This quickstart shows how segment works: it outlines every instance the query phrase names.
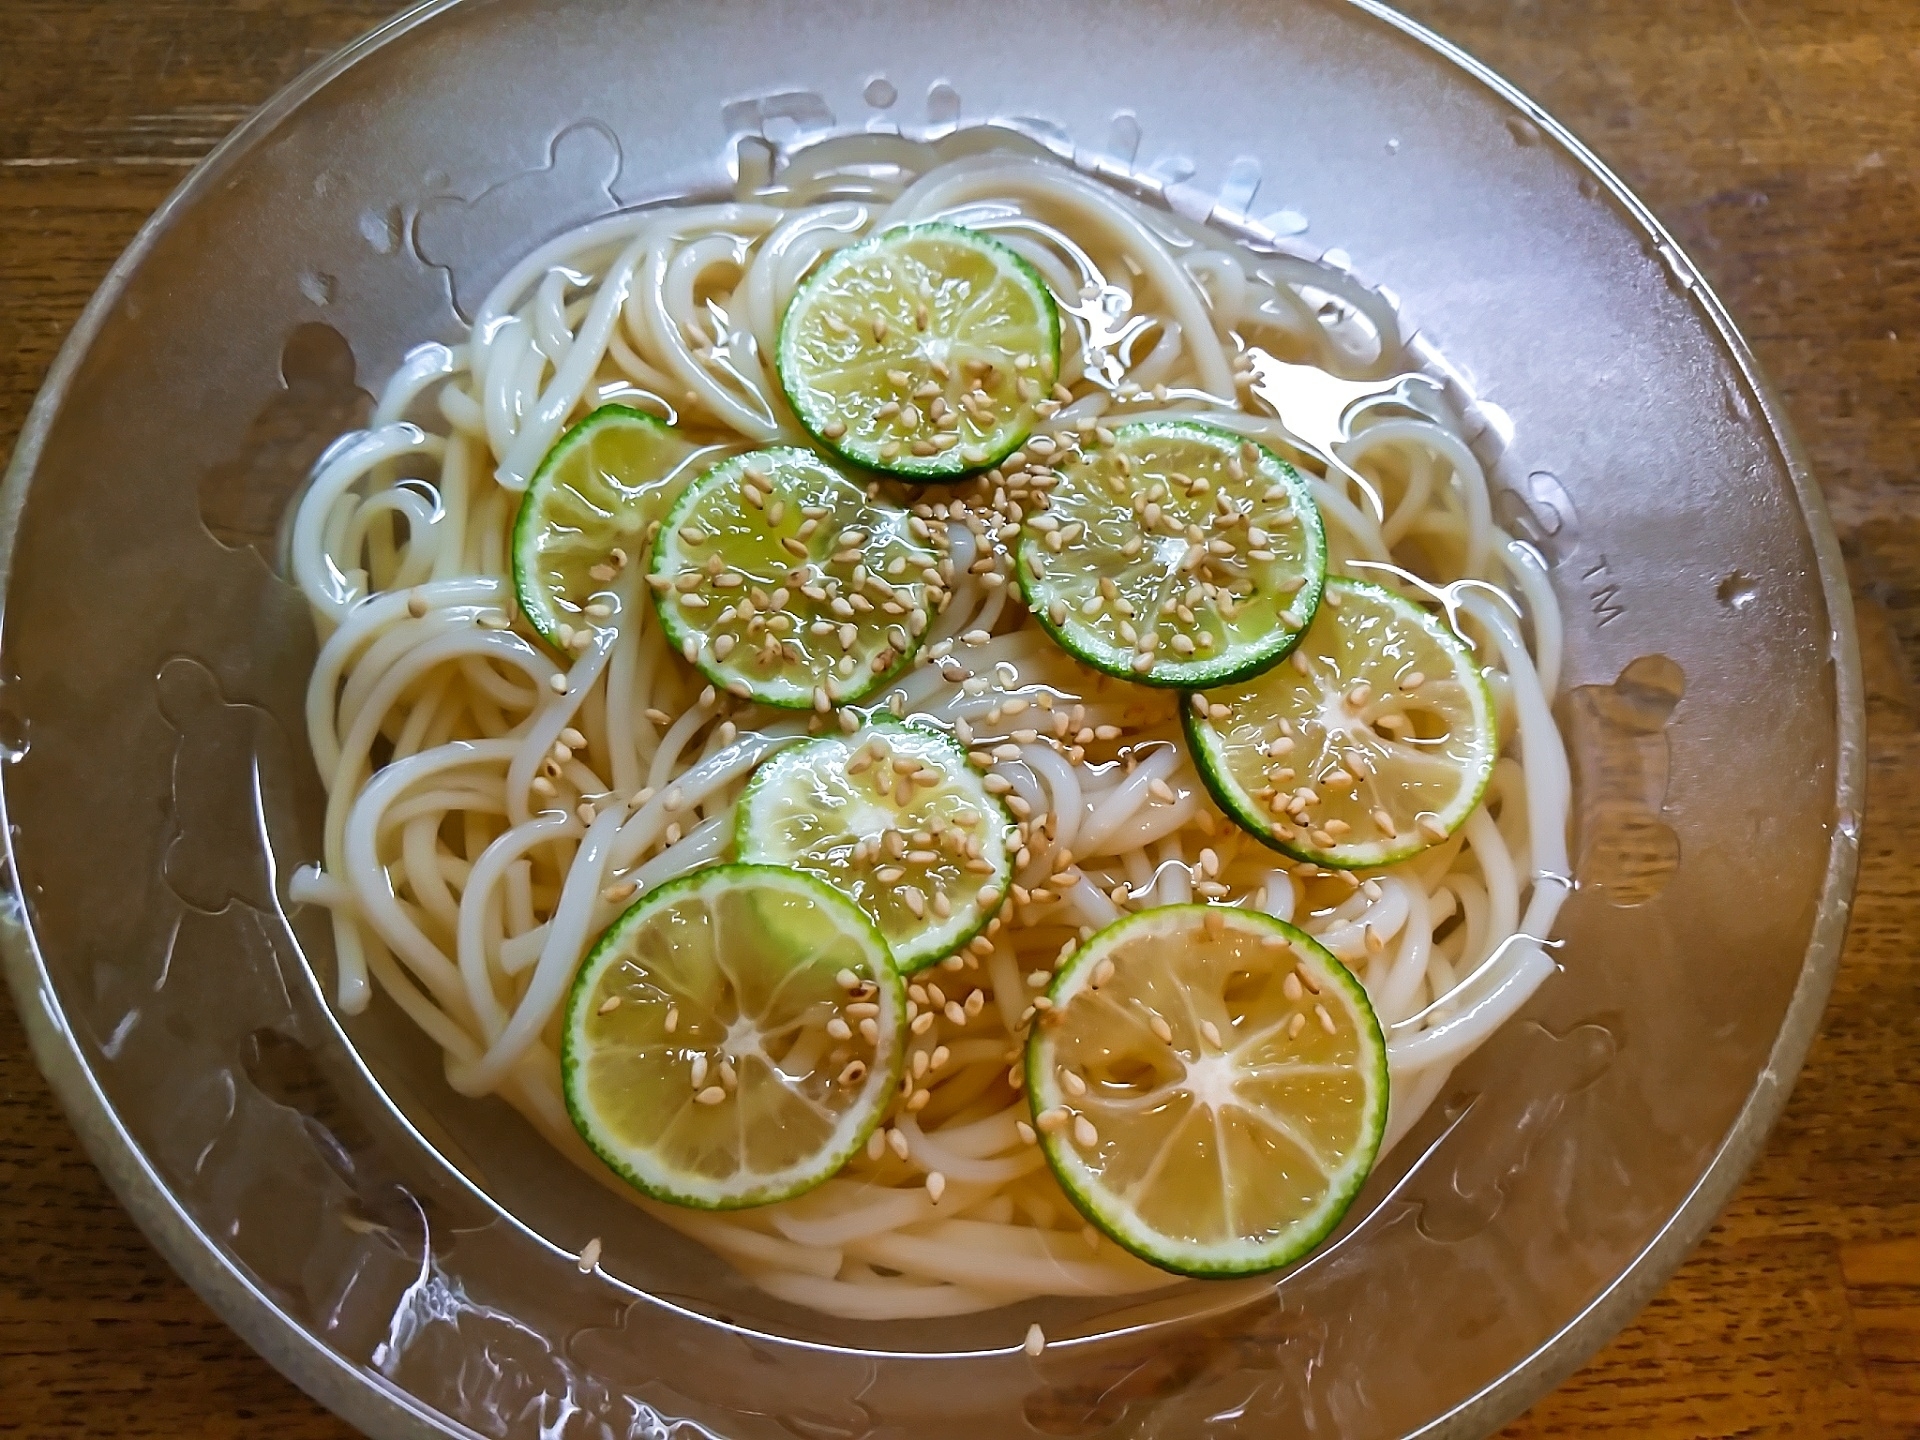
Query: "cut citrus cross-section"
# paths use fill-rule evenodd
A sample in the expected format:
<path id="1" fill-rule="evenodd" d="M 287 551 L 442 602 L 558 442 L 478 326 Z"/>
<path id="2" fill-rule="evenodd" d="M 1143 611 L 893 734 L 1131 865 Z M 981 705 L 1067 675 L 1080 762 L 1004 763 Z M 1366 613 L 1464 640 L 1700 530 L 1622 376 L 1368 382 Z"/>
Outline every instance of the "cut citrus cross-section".
<path id="1" fill-rule="evenodd" d="M 577 975 L 564 1015 L 561 1065 L 566 1105 L 581 1136 L 618 1175 L 655 1198 L 703 1209 L 765 1204 L 806 1191 L 831 1176 L 863 1145 L 894 1095 L 905 1050 L 905 991 L 880 934 L 855 905 L 821 882 L 779 867 L 723 864 L 663 885 L 630 908 L 602 935 Z"/>
<path id="2" fill-rule="evenodd" d="M 912 534 L 922 524 L 903 509 L 868 497 L 866 489 L 810 450 L 777 446 L 728 458 L 687 489 L 667 519 L 656 542 L 648 580 L 665 633 L 681 655 L 729 693 L 778 707 L 824 709 L 860 698 L 885 682 L 919 648 L 927 626 L 935 553 Z"/>
<path id="3" fill-rule="evenodd" d="M 990 921 L 1006 893 L 1011 875 L 1009 815 L 952 739 L 929 729 L 881 721 L 850 735 L 828 735 L 785 750 L 760 765 L 739 804 L 736 843 L 742 859 L 793 867 L 822 879 L 857 901 L 878 922 L 903 973 L 929 966 L 956 950 Z"/>
<path id="4" fill-rule="evenodd" d="M 1305 478 L 1272 452 L 1227 431 L 1195 421 L 1124 424 L 1065 464 L 1043 510 L 1027 516 L 1017 554 L 1022 590 L 1035 617 L 1066 650 L 1105 673 L 1147 684 L 1188 687 L 1212 686 L 1256 674 L 1283 656 L 1312 618 L 1326 572 L 1322 521 Z"/>
<path id="5" fill-rule="evenodd" d="M 1027 1083 L 1040 1140 L 1063 1187 L 1089 1219 L 1121 1245 L 1162 1268 L 1189 1275 L 1241 1275 L 1285 1266 L 1316 1246 L 1342 1217 L 1371 1168 L 1385 1125 L 1388 1078 L 1384 1037 L 1360 983 L 1315 940 L 1279 920 L 1242 908 L 1180 905 L 1146 910 L 1116 922 L 1087 940 L 1057 975 L 1028 1042 Z"/>
<path id="6" fill-rule="evenodd" d="M 1348 869 L 1390 864 L 1445 839 L 1462 825 L 1482 798 L 1498 753 L 1498 734 L 1490 692 L 1471 653 L 1438 618 L 1403 596 L 1367 581 L 1331 580 L 1319 615 L 1287 662 L 1241 685 L 1200 692 L 1182 711 L 1198 772 L 1224 810 L 1259 838 L 1301 860 Z"/>
<path id="7" fill-rule="evenodd" d="M 1060 324 L 1056 308 L 1040 276 L 1011 248 L 981 233 L 938 221 L 890 229 L 834 254 L 801 286 L 784 317 L 778 344 L 778 374 L 796 416 L 824 446 L 853 463 L 914 479 L 944 479 L 997 463 L 1023 442 L 1058 376 Z"/>
<path id="8" fill-rule="evenodd" d="M 620 569 L 642 555 L 649 524 L 660 519 L 685 483 L 698 448 L 667 423 L 629 407 L 610 405 L 597 409 L 568 430 L 542 461 L 523 497 L 511 537 L 513 577 L 521 609 L 540 636 L 563 653 L 585 648 L 594 630 L 612 622 L 611 595 Z"/>

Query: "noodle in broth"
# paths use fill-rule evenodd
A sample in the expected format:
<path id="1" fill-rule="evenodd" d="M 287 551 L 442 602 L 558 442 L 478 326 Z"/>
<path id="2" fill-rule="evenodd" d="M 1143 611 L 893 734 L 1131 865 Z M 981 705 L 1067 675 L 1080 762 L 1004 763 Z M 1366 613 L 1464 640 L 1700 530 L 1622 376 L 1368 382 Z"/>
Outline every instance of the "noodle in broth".
<path id="1" fill-rule="evenodd" d="M 898 493 L 931 530 L 952 589 L 915 664 L 881 692 L 882 705 L 1022 758 L 998 764 L 1018 826 L 1014 900 L 979 939 L 911 980 L 917 1007 L 938 1014 L 909 1057 L 923 1109 L 896 1102 L 882 1140 L 811 1193 L 756 1209 L 709 1214 L 632 1198 L 786 1301 L 871 1320 L 961 1314 L 1039 1295 L 1116 1295 L 1174 1282 L 1082 1223 L 1032 1142 L 1017 1067 L 1028 1003 L 1080 940 L 1133 908 L 1198 900 L 1260 908 L 1309 931 L 1359 976 L 1388 1035 L 1393 1097 L 1383 1151 L 1408 1131 L 1457 1065 L 1524 1002 L 1553 968 L 1543 946 L 1567 887 L 1568 762 L 1550 711 L 1561 651 L 1559 615 L 1539 557 L 1494 525 L 1484 471 L 1445 406 L 1362 408 L 1332 455 L 1313 454 L 1279 418 L 1289 375 L 1391 375 L 1405 357 L 1392 308 L 1335 267 L 1250 249 L 1048 160 L 1000 151 L 942 160 L 928 146 L 875 137 L 799 153 L 770 184 L 737 201 L 619 213 L 556 239 L 517 264 L 485 301 L 465 342 L 417 349 L 386 386 L 367 429 L 335 443 L 303 495 L 291 532 L 291 563 L 323 641 L 306 702 L 313 755 L 329 792 L 322 863 L 296 874 L 292 895 L 331 912 L 341 1010 L 361 1011 L 377 986 L 440 1047 L 456 1090 L 505 1098 L 567 1155 L 612 1182 L 568 1120 L 556 1057 L 559 1010 L 586 949 L 634 894 L 728 855 L 735 801 L 761 758 L 836 719 L 765 709 L 717 693 L 666 644 L 634 564 L 618 580 L 616 613 L 567 664 L 516 628 L 509 534 L 527 480 L 569 423 L 613 400 L 665 416 L 705 443 L 662 489 L 670 494 L 722 455 L 771 442 L 807 444 L 771 369 L 779 321 L 798 284 L 827 254 L 891 224 L 942 217 L 989 233 L 1029 260 L 1055 294 L 1063 322 L 1061 388 L 1035 435 L 1082 433 L 1126 419 L 1197 416 L 1291 454 L 1308 474 L 1328 532 L 1329 572 L 1374 577 L 1436 601 L 1487 670 L 1498 710 L 1502 751 L 1483 803 L 1452 838 L 1365 877 L 1288 861 L 1234 826 L 1211 803 L 1181 743 L 1177 695 L 1099 676 L 1056 646 L 1025 612 L 999 530 L 1010 512 L 1001 474 Z M 534 784 L 558 741 L 570 756 L 543 793 Z"/>

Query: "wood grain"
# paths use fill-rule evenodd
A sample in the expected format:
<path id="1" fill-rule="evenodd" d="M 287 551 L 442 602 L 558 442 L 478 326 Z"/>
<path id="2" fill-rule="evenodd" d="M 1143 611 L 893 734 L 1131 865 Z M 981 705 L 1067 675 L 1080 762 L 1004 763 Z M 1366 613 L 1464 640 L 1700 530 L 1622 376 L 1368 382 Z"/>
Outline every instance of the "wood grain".
<path id="1" fill-rule="evenodd" d="M 1920 5 L 1896 0 L 1409 0 L 1403 7 L 1514 79 L 1594 146 L 1677 232 L 1740 321 L 1786 401 L 1830 501 L 1851 566 L 1870 696 L 1870 808 L 1854 923 L 1823 1034 L 1764 1158 L 1705 1244 L 1637 1321 L 1585 1369 L 1510 1429 L 1509 1437 L 1920 1437 L 1920 1095 L 1906 1063 L 1920 1032 L 1920 850 L 1907 827 L 1920 821 L 1920 302 Z M 222 133 L 302 68 L 385 16 L 380 0 L 148 0 L 5 0 L 0 25 L 0 447 L 10 447 L 62 335 L 139 223 Z M 28 1057 L 15 1018 L 0 1005 L 0 1436 L 251 1436 L 343 1440 L 351 1433 L 269 1370 L 181 1285 L 124 1216 L 83 1157 Z"/>

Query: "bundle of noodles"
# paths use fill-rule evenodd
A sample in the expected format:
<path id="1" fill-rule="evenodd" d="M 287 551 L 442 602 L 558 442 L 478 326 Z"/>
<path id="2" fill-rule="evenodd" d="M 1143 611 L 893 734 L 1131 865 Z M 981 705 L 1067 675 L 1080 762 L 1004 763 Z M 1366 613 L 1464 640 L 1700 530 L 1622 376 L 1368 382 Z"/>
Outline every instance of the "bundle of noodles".
<path id="1" fill-rule="evenodd" d="M 912 981 L 914 1006 L 936 1020 L 912 1041 L 907 1084 L 889 1121 L 843 1173 L 796 1200 L 719 1215 L 641 1202 L 787 1301 L 862 1318 L 952 1315 L 1036 1295 L 1111 1295 L 1170 1283 L 1083 1223 L 1032 1144 L 1017 1062 L 1030 1002 L 1076 943 L 1128 910 L 1195 899 L 1255 907 L 1300 925 L 1355 970 L 1388 1034 L 1393 1084 L 1388 1147 L 1420 1117 L 1453 1067 L 1520 1006 L 1552 968 L 1542 948 L 1565 890 L 1568 765 L 1549 708 L 1559 661 L 1559 616 L 1539 558 L 1492 523 L 1486 477 L 1457 426 L 1431 415 L 1379 410 L 1328 458 L 1295 445 L 1264 382 L 1271 361 L 1383 375 L 1403 360 L 1393 309 L 1337 268 L 1251 250 L 1044 159 L 988 153 L 932 165 L 928 148 L 880 138 L 794 158 L 775 184 L 740 202 L 619 213 L 558 238 L 517 264 L 486 300 L 463 344 L 421 346 L 387 385 L 368 428 L 332 448 L 299 504 L 291 560 L 323 641 L 306 704 L 313 754 L 329 793 L 322 863 L 297 875 L 292 894 L 332 912 L 341 1009 L 360 1011 L 377 985 L 442 1049 L 456 1089 L 506 1098 L 568 1154 L 597 1169 L 561 1104 L 557 1012 L 587 947 L 631 896 L 727 855 L 736 800 L 762 757 L 833 720 L 736 702 L 672 653 L 630 567 L 618 614 L 561 661 L 517 627 L 509 535 L 527 479 L 569 423 L 613 400 L 664 416 L 707 445 L 701 460 L 771 442 L 807 443 L 772 372 L 778 324 L 796 287 L 825 256 L 887 225 L 942 216 L 994 235 L 1032 264 L 1054 294 L 1065 327 L 1061 375 L 1031 450 L 1131 418 L 1196 415 L 1291 454 L 1308 473 L 1328 534 L 1330 572 L 1372 564 L 1439 599 L 1493 686 L 1502 750 L 1483 802 L 1447 841 L 1366 876 L 1288 861 L 1228 822 L 1208 798 L 1181 743 L 1177 695 L 1098 675 L 1056 646 L 1024 609 L 1002 532 L 1025 496 L 1018 471 L 902 493 L 943 554 L 950 592 L 915 663 L 882 700 L 1002 757 L 992 771 L 1017 822 L 1013 900 L 979 937 Z"/>

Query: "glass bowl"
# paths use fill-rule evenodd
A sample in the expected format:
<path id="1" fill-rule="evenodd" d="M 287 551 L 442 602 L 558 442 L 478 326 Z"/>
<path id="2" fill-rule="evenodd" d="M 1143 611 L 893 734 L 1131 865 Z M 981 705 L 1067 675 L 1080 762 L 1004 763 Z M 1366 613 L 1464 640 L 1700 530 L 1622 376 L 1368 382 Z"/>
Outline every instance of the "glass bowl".
<path id="1" fill-rule="evenodd" d="M 1097 0 L 820 7 L 797 0 L 469 0 L 413 10 L 311 72 L 238 130 L 153 218 L 96 295 L 45 384 L 5 481 L 0 757 L 12 883 L 1 927 L 8 975 L 39 1060 L 118 1195 L 186 1279 L 277 1367 L 370 1435 L 559 1437 L 1482 1436 L 1516 1414 L 1614 1334 L 1699 1238 L 1764 1141 L 1820 1018 L 1854 881 L 1862 769 L 1862 689 L 1837 546 L 1815 488 L 1747 348 L 1673 240 L 1592 156 L 1496 76 L 1385 9 L 1337 0 L 1221 0 L 1120 11 Z M 958 1320 L 872 1327 L 786 1309 L 566 1165 L 502 1104 L 455 1097 L 432 1049 L 386 1004 L 343 1023 L 324 1001 L 332 960 L 316 917 L 284 903 L 286 874 L 316 853 L 320 791 L 306 754 L 301 696 L 314 645 L 303 603 L 275 571 L 281 517 L 312 461 L 416 341 L 445 338 L 509 261 L 559 231 L 625 205 L 718 187 L 780 148 L 845 131 L 931 134 L 991 120 L 1094 171 L 1127 175 L 1185 214 L 1245 217 L 1388 290 L 1473 416 L 1506 523 L 1547 556 L 1569 627 L 1560 713 L 1577 767 L 1577 891 L 1562 914 L 1561 973 L 1469 1063 L 1379 1174 L 1335 1242 L 1287 1275 L 1249 1285 L 1190 1284 L 1115 1308 L 1055 1300 Z M 575 1253 L 602 1236 L 603 1271 L 582 1275 Z M 1038 1358 L 1019 1349 L 1032 1319 L 1054 1339 Z"/>

